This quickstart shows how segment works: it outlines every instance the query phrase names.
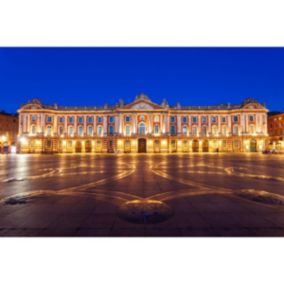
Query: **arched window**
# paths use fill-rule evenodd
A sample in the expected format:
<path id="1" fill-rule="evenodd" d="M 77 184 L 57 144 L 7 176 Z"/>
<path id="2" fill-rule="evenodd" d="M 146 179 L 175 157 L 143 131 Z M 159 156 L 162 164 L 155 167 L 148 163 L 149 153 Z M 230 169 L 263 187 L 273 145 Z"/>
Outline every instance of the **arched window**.
<path id="1" fill-rule="evenodd" d="M 78 136 L 82 137 L 84 133 L 83 132 L 83 126 L 79 126 L 78 129 Z"/>
<path id="2" fill-rule="evenodd" d="M 186 134 L 187 136 L 188 130 L 187 126 L 183 126 L 182 132 L 185 136 Z"/>
<path id="3" fill-rule="evenodd" d="M 97 130 L 97 134 L 98 136 L 102 136 L 103 135 L 102 126 L 98 126 Z"/>
<path id="4" fill-rule="evenodd" d="M 159 125 L 155 125 L 154 128 L 154 134 L 159 134 L 160 130 L 160 129 Z"/>
<path id="5" fill-rule="evenodd" d="M 34 125 L 32 125 L 31 130 L 32 135 L 35 135 L 36 133 L 36 126 Z"/>
<path id="6" fill-rule="evenodd" d="M 236 125 L 234 126 L 233 127 L 233 135 L 238 135 L 239 129 L 238 131 L 238 126 Z"/>
<path id="7" fill-rule="evenodd" d="M 217 127 L 215 126 L 212 127 L 212 132 L 213 136 L 217 136 L 218 132 Z"/>
<path id="8" fill-rule="evenodd" d="M 145 135 L 146 133 L 146 127 L 144 123 L 140 123 L 139 126 L 139 134 L 141 135 Z"/>
<path id="9" fill-rule="evenodd" d="M 52 126 L 48 125 L 50 126 L 47 126 L 47 136 L 51 136 L 52 132 Z"/>
<path id="10" fill-rule="evenodd" d="M 207 136 L 207 127 L 205 126 L 202 127 L 202 133 L 201 131 L 202 135 L 203 136 Z"/>
<path id="11" fill-rule="evenodd" d="M 73 136 L 74 134 L 73 126 L 69 126 L 68 129 L 68 136 Z"/>
<path id="12" fill-rule="evenodd" d="M 63 126 L 59 126 L 58 131 L 59 135 L 63 135 L 64 134 L 64 130 Z"/>
<path id="13" fill-rule="evenodd" d="M 88 126 L 87 131 L 87 135 L 89 136 L 93 136 L 93 126 Z"/>
<path id="14" fill-rule="evenodd" d="M 193 136 L 197 136 L 197 127 L 193 127 L 192 130 L 192 134 Z"/>
<path id="15" fill-rule="evenodd" d="M 126 124 L 125 131 L 126 136 L 130 136 L 131 135 L 130 131 L 130 127 L 131 126 L 127 125 Z"/>

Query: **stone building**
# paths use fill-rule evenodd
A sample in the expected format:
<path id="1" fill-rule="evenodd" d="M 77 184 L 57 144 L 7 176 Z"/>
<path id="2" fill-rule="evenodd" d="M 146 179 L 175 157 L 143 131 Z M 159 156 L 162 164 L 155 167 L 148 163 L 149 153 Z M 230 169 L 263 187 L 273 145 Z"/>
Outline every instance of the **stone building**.
<path id="1" fill-rule="evenodd" d="M 270 138 L 269 148 L 273 150 L 275 150 L 284 151 L 284 113 L 271 113 L 268 118 L 268 130 Z"/>
<path id="2" fill-rule="evenodd" d="M 16 146 L 17 141 L 18 129 L 18 119 L 17 115 L 14 115 L 8 114 L 4 112 L 0 112 L 0 153 L 9 153 L 12 149 L 13 146 Z"/>
<path id="3" fill-rule="evenodd" d="M 160 105 L 152 101 L 145 94 L 140 94 L 132 102 L 125 104 L 121 99 L 116 105 L 110 106 L 106 105 L 101 107 L 63 107 L 56 105 L 45 105 L 41 101 L 34 99 L 22 106 L 19 111 L 20 152 L 26 153 L 134 153 L 211 152 L 256 152 L 264 149 L 268 140 L 267 125 L 267 110 L 265 106 L 253 99 L 246 99 L 240 104 L 222 104 L 214 106 L 182 106 L 178 104 L 170 107 L 165 99 Z"/>

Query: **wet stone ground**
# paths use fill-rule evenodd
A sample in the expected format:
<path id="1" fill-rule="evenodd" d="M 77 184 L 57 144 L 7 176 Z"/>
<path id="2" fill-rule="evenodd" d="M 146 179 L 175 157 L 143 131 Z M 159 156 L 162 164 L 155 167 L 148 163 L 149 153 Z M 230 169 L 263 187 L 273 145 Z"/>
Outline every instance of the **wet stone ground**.
<path id="1" fill-rule="evenodd" d="M 284 156 L 255 154 L 210 154 L 154 155 L 147 154 L 133 155 L 0 155 L 0 236 L 176 236 L 284 236 Z"/>

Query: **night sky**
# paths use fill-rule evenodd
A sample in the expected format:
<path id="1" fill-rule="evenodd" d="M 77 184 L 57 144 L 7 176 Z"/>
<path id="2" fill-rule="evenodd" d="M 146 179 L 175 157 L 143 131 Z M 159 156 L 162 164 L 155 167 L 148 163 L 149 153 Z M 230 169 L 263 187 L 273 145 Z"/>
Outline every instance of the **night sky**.
<path id="1" fill-rule="evenodd" d="M 16 112 L 20 105 L 33 98 L 38 98 L 47 104 L 55 104 L 70 106 L 93 106 L 107 104 L 114 104 L 121 98 L 130 103 L 138 93 L 144 92 L 155 102 L 160 103 L 164 97 L 172 104 L 179 102 L 183 105 L 210 105 L 222 103 L 239 103 L 250 96 L 265 103 L 270 110 L 284 110 L 284 48 L 168 48 L 0 48 L 0 109 L 9 112 Z"/>

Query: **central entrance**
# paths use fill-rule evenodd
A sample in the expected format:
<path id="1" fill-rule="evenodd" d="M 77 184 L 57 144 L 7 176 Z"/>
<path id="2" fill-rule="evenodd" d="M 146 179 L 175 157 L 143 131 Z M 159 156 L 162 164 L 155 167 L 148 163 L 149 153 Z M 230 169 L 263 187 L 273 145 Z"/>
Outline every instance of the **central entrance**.
<path id="1" fill-rule="evenodd" d="M 147 142 L 145 138 L 141 138 L 139 139 L 138 140 L 138 153 L 146 153 L 146 150 Z"/>

